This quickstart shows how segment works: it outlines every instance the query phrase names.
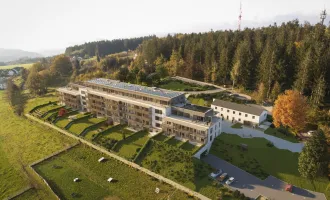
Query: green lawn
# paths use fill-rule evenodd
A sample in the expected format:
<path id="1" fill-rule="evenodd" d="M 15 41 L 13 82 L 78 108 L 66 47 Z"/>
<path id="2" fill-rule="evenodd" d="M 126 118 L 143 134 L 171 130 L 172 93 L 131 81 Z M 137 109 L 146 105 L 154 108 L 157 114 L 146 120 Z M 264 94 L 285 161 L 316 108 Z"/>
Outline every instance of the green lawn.
<path id="1" fill-rule="evenodd" d="M 0 66 L 0 70 L 3 69 L 11 69 L 17 67 L 23 67 L 27 69 L 31 68 L 33 64 L 34 63 L 29 63 L 31 64 L 20 64 L 12 65 Z"/>
<path id="2" fill-rule="evenodd" d="M 183 144 L 180 148 L 182 148 L 184 150 L 188 151 L 193 152 L 200 148 L 201 147 L 188 143 L 190 142 L 187 142 Z"/>
<path id="3" fill-rule="evenodd" d="M 83 119 L 76 122 L 72 124 L 68 130 L 73 133 L 78 135 L 86 128 L 93 125 L 103 121 L 106 119 L 104 118 L 86 118 L 88 119 Z"/>
<path id="4" fill-rule="evenodd" d="M 40 97 L 34 98 L 30 98 L 27 103 L 25 109 L 25 113 L 27 113 L 35 107 L 39 105 L 48 103 L 49 102 L 58 101 L 58 97 L 55 94 L 55 89 L 51 88 L 49 89 L 47 94 Z"/>
<path id="5" fill-rule="evenodd" d="M 325 192 L 327 186 L 330 182 L 326 178 L 322 179 L 318 179 L 314 182 L 316 190 L 309 180 L 301 177 L 298 171 L 298 153 L 293 153 L 287 150 L 282 150 L 275 147 L 268 147 L 267 145 L 268 141 L 263 138 L 242 138 L 236 135 L 222 133 L 215 141 L 213 144 L 210 152 L 215 155 L 226 160 L 239 167 L 261 178 L 266 178 L 269 174 L 287 182 L 306 189 L 321 192 Z M 243 143 L 248 145 L 248 150 L 243 150 L 238 146 Z"/>
<path id="6" fill-rule="evenodd" d="M 27 166 L 33 162 L 51 154 L 75 142 L 74 141 L 53 130 L 34 122 L 29 121 L 25 118 L 16 116 L 8 104 L 4 99 L 4 91 L 0 91 L 0 119 L 1 123 L 0 140 L 0 196 L 0 200 L 12 194 L 17 191 L 27 187 L 29 182 L 30 181 L 37 184 L 41 188 L 37 191 L 40 198 L 45 199 L 54 199 L 54 196 L 46 189 L 44 184 L 27 167 L 25 172 L 21 166 Z M 53 97 L 42 97 L 35 99 L 30 99 L 27 104 L 27 108 L 33 108 L 31 105 L 37 102 L 42 102 Z M 30 178 L 27 178 L 26 173 L 31 174 Z"/>
<path id="7" fill-rule="evenodd" d="M 179 183 L 208 197 L 212 199 L 219 199 L 220 195 L 225 199 L 234 199 L 228 189 L 217 183 L 208 177 L 209 173 L 213 170 L 210 166 L 197 159 L 192 157 L 191 153 L 175 146 L 170 145 L 160 141 L 155 140 L 151 140 L 151 144 L 149 145 L 147 150 L 141 157 L 138 162 L 140 165 Z M 228 198 L 223 196 L 228 195 Z"/>
<path id="8" fill-rule="evenodd" d="M 213 101 L 209 100 L 211 101 L 205 100 L 202 98 L 198 98 L 190 96 L 189 95 L 188 99 L 191 103 L 197 105 L 210 107 L 212 102 Z"/>
<path id="9" fill-rule="evenodd" d="M 68 117 L 70 116 L 65 116 L 67 117 L 63 117 L 58 120 L 55 124 L 57 126 L 63 128 L 71 121 Z M 85 113 L 81 113 L 77 114 L 69 115 L 72 116 L 76 115 L 76 119 L 78 119 L 85 116 L 87 114 Z"/>
<path id="10" fill-rule="evenodd" d="M 266 134 L 271 135 L 285 140 L 295 143 L 299 143 L 299 141 L 295 136 L 290 134 L 286 135 L 280 132 L 277 128 L 272 128 L 270 127 L 263 132 Z"/>
<path id="11" fill-rule="evenodd" d="M 75 193 L 81 200 L 102 199 L 140 199 L 142 200 L 165 199 L 171 194 L 171 199 L 175 199 L 179 200 L 188 198 L 188 195 L 180 191 L 174 189 L 168 185 L 152 178 L 142 172 L 136 170 L 114 159 L 108 157 L 101 153 L 86 146 L 81 145 L 72 149 L 34 167 L 45 179 L 49 181 L 50 185 L 62 199 L 73 199 L 72 194 Z M 102 163 L 96 161 L 101 157 L 106 157 L 108 160 Z M 107 182 L 108 177 L 114 178 L 115 182 L 111 183 Z M 160 188 L 161 193 L 157 194 L 154 191 L 156 187 Z M 79 182 L 72 182 L 77 177 L 82 180 Z"/>
<path id="12" fill-rule="evenodd" d="M 174 137 L 172 137 L 172 138 L 166 141 L 166 143 L 174 146 L 179 146 L 185 142 L 178 140 Z"/>
<path id="13" fill-rule="evenodd" d="M 116 153 L 117 151 L 119 155 L 129 160 L 133 159 L 138 152 L 138 151 L 146 142 L 149 138 L 149 136 L 148 138 L 149 133 L 145 131 L 141 131 L 134 134 L 130 137 L 126 139 L 119 142 L 115 149 Z"/>
<path id="14" fill-rule="evenodd" d="M 241 123 L 236 123 L 230 127 L 237 129 L 242 129 L 243 128 Z"/>
<path id="15" fill-rule="evenodd" d="M 125 135 L 125 137 L 127 137 L 133 134 L 134 134 L 134 132 L 130 130 L 128 130 L 126 125 L 119 125 L 115 126 L 102 133 L 103 134 L 99 136 L 101 137 L 108 138 L 117 140 L 119 141 L 123 139 L 123 135 Z"/>
<path id="16" fill-rule="evenodd" d="M 165 135 L 163 134 L 159 134 L 152 139 L 159 141 L 163 141 L 169 138 Z"/>
<path id="17" fill-rule="evenodd" d="M 112 127 L 113 126 L 107 126 L 107 125 L 103 123 L 104 124 L 100 124 L 100 126 L 98 126 L 89 130 L 85 135 L 84 133 L 84 138 L 88 140 L 93 140 L 96 135 L 104 130 L 105 130 Z"/>
<path id="18" fill-rule="evenodd" d="M 49 104 L 51 105 L 44 106 L 38 109 L 39 112 L 44 113 L 50 110 L 55 109 L 62 107 L 64 106 L 60 105 L 54 104 Z"/>

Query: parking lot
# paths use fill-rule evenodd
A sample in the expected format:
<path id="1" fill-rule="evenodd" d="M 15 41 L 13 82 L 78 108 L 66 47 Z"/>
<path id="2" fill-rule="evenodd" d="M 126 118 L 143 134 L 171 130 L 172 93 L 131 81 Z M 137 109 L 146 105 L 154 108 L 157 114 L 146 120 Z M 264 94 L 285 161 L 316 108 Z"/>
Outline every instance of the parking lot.
<path id="1" fill-rule="evenodd" d="M 324 194 L 310 191 L 302 189 L 297 187 L 293 187 L 293 192 L 291 193 L 283 190 L 287 184 L 286 183 L 272 176 L 270 176 L 264 180 L 262 180 L 247 172 L 219 158 L 211 154 L 202 159 L 203 161 L 209 164 L 213 167 L 217 169 L 221 169 L 225 172 L 228 173 L 228 177 L 234 177 L 235 180 L 229 187 L 234 190 L 238 190 L 243 193 L 247 196 L 251 198 L 256 198 L 260 195 L 266 196 L 270 199 L 275 200 L 300 200 L 304 199 L 309 200 L 326 200 Z"/>

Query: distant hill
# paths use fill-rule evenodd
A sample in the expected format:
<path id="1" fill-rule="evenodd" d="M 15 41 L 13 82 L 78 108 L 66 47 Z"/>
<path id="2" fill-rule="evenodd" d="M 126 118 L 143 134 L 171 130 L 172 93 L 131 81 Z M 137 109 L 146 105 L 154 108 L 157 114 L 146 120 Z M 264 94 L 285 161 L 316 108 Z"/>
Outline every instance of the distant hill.
<path id="1" fill-rule="evenodd" d="M 6 49 L 0 48 L 0 62 L 8 62 L 16 60 L 23 58 L 32 58 L 43 57 L 42 55 L 34 52 L 30 52 L 17 49 Z"/>
<path id="2" fill-rule="evenodd" d="M 49 49 L 51 50 L 46 50 L 38 51 L 38 53 L 45 57 L 49 57 L 59 55 L 64 53 L 65 51 L 65 49 Z"/>

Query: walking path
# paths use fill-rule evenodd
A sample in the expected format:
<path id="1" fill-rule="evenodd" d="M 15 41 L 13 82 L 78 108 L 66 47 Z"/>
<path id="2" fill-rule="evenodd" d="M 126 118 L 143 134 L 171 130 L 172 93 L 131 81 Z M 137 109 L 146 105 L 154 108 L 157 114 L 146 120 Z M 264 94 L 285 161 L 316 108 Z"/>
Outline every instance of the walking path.
<path id="1" fill-rule="evenodd" d="M 63 134 L 80 141 L 80 142 L 85 144 L 107 155 L 124 163 L 141 171 L 168 184 L 173 186 L 174 187 L 198 198 L 204 200 L 209 200 L 209 198 L 188 188 L 181 185 L 173 181 L 153 172 L 136 164 L 125 159 L 102 148 L 98 146 L 93 144 L 90 142 L 76 136 L 60 128 L 48 123 L 41 120 L 31 115 L 27 114 L 25 114 L 26 117 L 33 120 L 50 127 L 58 131 Z"/>
<path id="2" fill-rule="evenodd" d="M 228 187 L 234 190 L 238 190 L 243 193 L 247 196 L 254 199 L 261 195 L 273 200 L 326 200 L 325 194 L 307 190 L 293 186 L 293 193 L 284 190 L 287 183 L 284 182 L 272 176 L 267 177 L 264 181 L 251 174 L 211 154 L 210 154 L 201 160 L 209 164 L 214 168 L 221 169 L 229 175 L 234 177 L 237 180 Z"/>
<path id="3" fill-rule="evenodd" d="M 274 136 L 269 135 L 259 130 L 251 128 L 245 126 L 244 125 L 242 129 L 233 128 L 230 126 L 234 125 L 228 121 L 224 120 L 222 123 L 222 132 L 224 132 L 230 134 L 234 134 L 238 135 L 243 138 L 250 138 L 257 137 L 264 138 L 274 144 L 274 146 L 280 149 L 284 149 L 288 150 L 292 152 L 301 152 L 303 147 L 304 147 L 304 143 L 293 143 Z"/>

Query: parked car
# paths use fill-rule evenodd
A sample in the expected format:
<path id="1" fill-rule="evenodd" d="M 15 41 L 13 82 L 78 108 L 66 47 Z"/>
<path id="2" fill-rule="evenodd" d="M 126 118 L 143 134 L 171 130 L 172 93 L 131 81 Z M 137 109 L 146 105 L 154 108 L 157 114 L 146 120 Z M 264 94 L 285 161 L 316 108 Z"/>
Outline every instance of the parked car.
<path id="1" fill-rule="evenodd" d="M 222 175 L 218 177 L 217 180 L 220 182 L 224 181 L 227 177 L 229 175 L 226 173 L 222 173 L 224 174 L 220 174 Z"/>
<path id="2" fill-rule="evenodd" d="M 234 180 L 234 177 L 230 177 L 225 183 L 228 185 L 229 185 L 234 182 L 235 178 Z"/>
<path id="3" fill-rule="evenodd" d="M 217 169 L 217 170 L 211 173 L 210 176 L 210 177 L 215 178 L 221 174 L 222 174 L 222 170 L 221 169 Z"/>

